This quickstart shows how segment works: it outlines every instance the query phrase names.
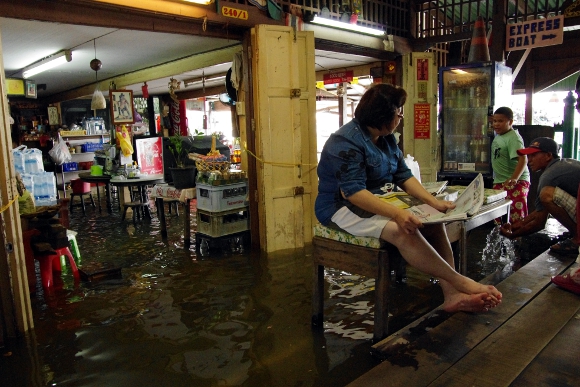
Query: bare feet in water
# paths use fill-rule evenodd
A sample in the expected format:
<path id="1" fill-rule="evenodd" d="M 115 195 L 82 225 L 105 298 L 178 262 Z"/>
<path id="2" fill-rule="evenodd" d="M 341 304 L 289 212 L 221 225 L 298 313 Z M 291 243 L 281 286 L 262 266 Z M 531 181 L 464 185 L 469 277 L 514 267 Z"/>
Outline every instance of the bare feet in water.
<path id="1" fill-rule="evenodd" d="M 473 293 L 470 294 L 461 292 L 454 289 L 446 291 L 445 300 L 443 305 L 443 309 L 448 312 L 466 311 L 467 312 L 486 312 L 490 309 L 495 307 L 501 303 L 502 295 L 494 286 L 481 284 L 474 281 L 470 281 L 470 289 Z"/>
<path id="2" fill-rule="evenodd" d="M 473 294 L 457 293 L 445 298 L 443 309 L 448 312 L 452 313 L 460 311 L 471 312 L 487 312 L 491 308 L 496 306 L 497 304 L 492 302 L 488 293 Z"/>

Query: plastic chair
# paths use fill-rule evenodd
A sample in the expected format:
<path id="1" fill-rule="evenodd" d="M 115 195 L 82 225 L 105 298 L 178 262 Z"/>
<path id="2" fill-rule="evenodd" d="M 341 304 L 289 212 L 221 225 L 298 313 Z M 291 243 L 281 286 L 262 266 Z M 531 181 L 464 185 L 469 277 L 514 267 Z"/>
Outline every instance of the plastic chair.
<path id="1" fill-rule="evenodd" d="M 80 279 L 80 275 L 72 254 L 68 247 L 61 247 L 63 248 L 51 249 L 47 249 L 43 251 L 35 253 L 35 259 L 39 260 L 42 285 L 44 289 L 51 290 L 54 286 L 54 282 L 53 271 L 62 272 L 61 260 L 61 256 L 67 256 L 76 283 Z"/>
<path id="2" fill-rule="evenodd" d="M 81 256 L 79 248 L 76 239 L 77 232 L 72 230 L 67 230 L 67 237 L 71 246 L 73 257 L 74 257 L 77 264 L 80 264 L 81 258 Z"/>
<path id="3" fill-rule="evenodd" d="M 73 179 L 70 181 L 71 185 L 72 191 L 70 199 L 70 213 L 73 214 L 74 201 L 74 197 L 76 196 L 80 197 L 80 203 L 79 203 L 82 207 L 83 211 L 83 215 L 86 215 L 85 202 L 84 195 L 88 195 L 92 204 L 93 208 L 97 208 L 96 207 L 92 194 L 90 183 L 84 182 L 79 179 Z"/>

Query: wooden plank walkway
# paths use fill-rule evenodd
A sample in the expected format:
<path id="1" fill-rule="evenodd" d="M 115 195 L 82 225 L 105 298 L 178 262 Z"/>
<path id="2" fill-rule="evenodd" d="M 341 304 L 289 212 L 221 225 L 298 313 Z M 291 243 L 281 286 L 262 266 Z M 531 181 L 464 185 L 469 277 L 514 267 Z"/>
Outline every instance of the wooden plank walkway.
<path id="1" fill-rule="evenodd" d="M 578 265 L 574 262 L 577 256 L 557 256 L 546 251 L 496 286 L 504 295 L 502 305 L 483 314 L 457 313 L 451 315 L 439 310 L 433 312 L 373 346 L 373 352 L 386 360 L 348 385 L 348 387 L 399 386 L 409 387 L 420 386 L 577 386 L 580 379 L 580 297 L 550 284 L 550 278 Z"/>

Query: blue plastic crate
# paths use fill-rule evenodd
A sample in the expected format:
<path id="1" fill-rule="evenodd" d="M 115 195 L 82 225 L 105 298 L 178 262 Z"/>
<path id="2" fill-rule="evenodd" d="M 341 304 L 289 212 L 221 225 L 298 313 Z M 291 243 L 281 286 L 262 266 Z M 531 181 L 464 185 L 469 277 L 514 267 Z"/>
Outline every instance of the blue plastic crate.
<path id="1" fill-rule="evenodd" d="M 64 172 L 77 171 L 78 171 L 78 163 L 76 162 L 68 162 L 70 163 L 66 163 L 62 164 L 62 169 Z"/>

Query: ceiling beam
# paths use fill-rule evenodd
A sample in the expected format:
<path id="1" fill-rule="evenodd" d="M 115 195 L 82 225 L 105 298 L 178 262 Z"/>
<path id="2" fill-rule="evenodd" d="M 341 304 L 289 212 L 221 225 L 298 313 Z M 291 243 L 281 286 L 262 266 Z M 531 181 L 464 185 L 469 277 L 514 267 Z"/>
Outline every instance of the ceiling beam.
<path id="1" fill-rule="evenodd" d="M 242 39 L 244 31 L 249 27 L 244 25 L 236 19 L 227 18 L 218 14 L 213 10 L 200 7 L 189 6 L 187 16 L 171 15 L 164 13 L 136 9 L 101 3 L 95 1 L 71 0 L 67 1 L 57 0 L 48 1 L 44 0 L 1 0 L 0 5 L 0 16 L 10 18 L 102 27 L 130 29 L 135 30 L 221 38 L 238 41 Z M 172 3 L 158 1 L 155 3 L 170 4 Z M 152 2 L 143 0 L 143 4 Z"/>
<path id="2" fill-rule="evenodd" d="M 242 50 L 241 44 L 217 50 L 195 55 L 185 58 L 156 66 L 148 69 L 145 69 L 102 80 L 97 83 L 92 83 L 66 92 L 53 95 L 46 99 L 47 103 L 54 103 L 62 101 L 91 96 L 97 87 L 102 91 L 108 90 L 111 82 L 115 83 L 117 89 L 122 89 L 128 86 L 162 78 L 169 77 L 186 72 L 204 68 L 220 63 L 229 63 L 234 55 Z"/>

